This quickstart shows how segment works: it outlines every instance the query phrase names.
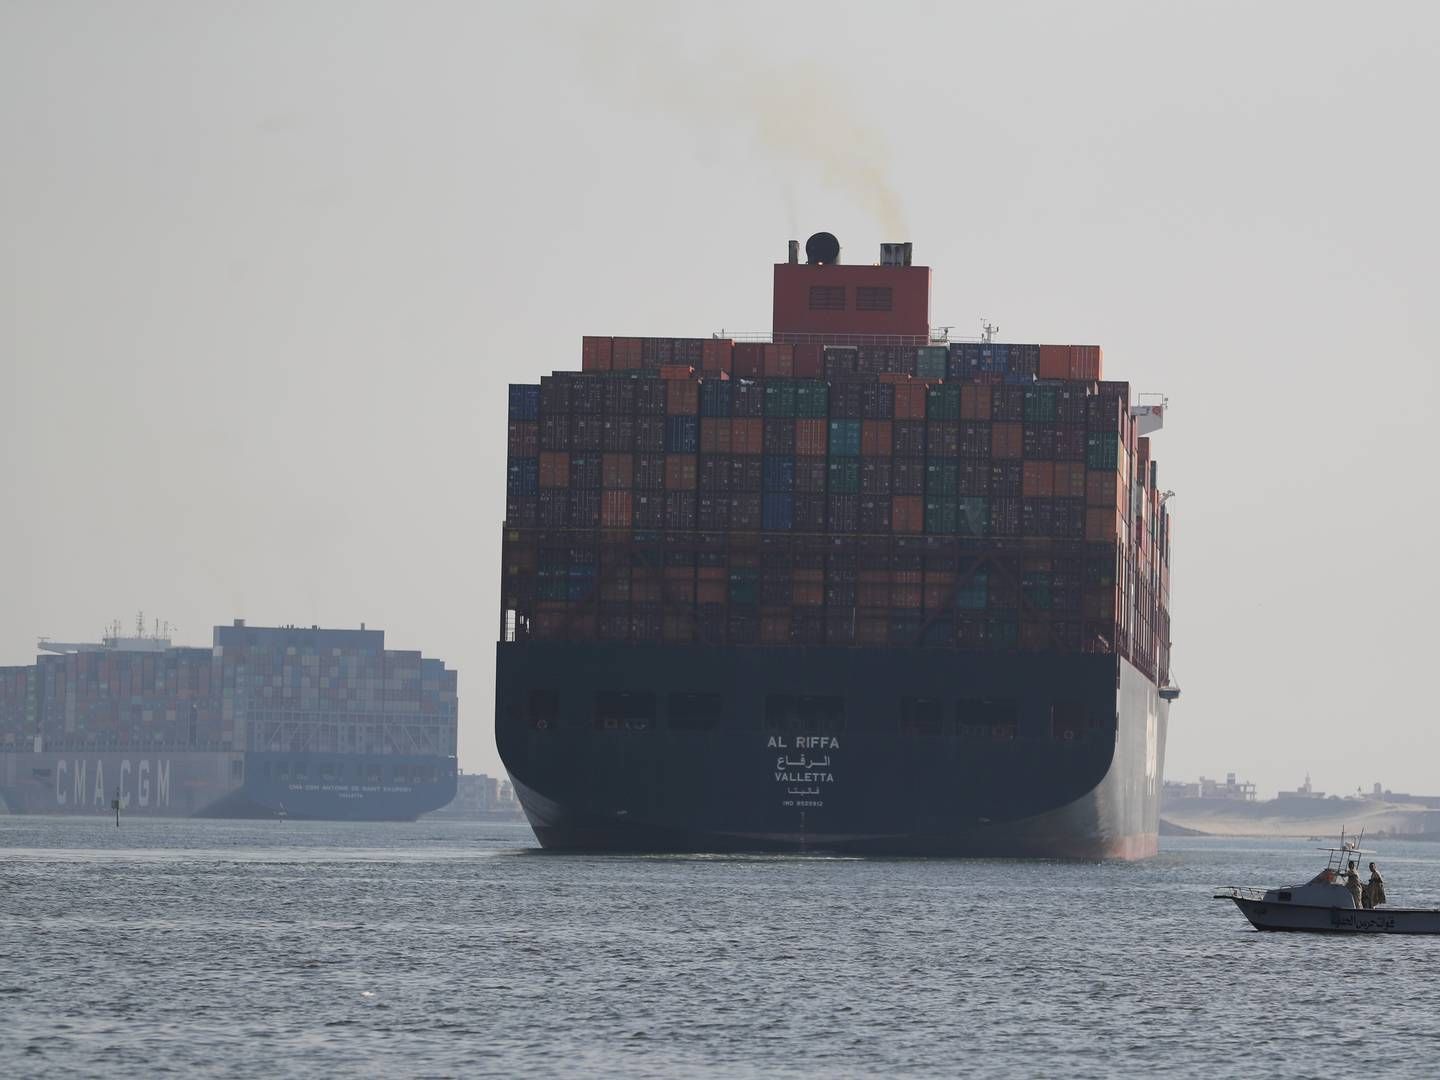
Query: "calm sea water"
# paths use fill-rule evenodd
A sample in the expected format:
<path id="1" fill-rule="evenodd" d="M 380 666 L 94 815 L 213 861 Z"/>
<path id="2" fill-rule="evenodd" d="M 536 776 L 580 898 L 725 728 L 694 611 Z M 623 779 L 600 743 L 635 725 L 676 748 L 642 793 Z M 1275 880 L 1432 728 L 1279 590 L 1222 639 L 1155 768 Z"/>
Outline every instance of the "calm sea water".
<path id="1" fill-rule="evenodd" d="M 1232 905 L 1210 900 L 1215 885 L 1300 881 L 1317 869 L 1313 843 L 1167 840 L 1160 858 L 1134 865 L 762 857 L 577 857 L 537 854 L 527 828 L 459 823 L 360 825 L 131 820 L 0 818 L 0 1077 L 207 1072 L 239 1076 L 309 1075 L 920 1076 L 1204 1076 L 1370 1069 L 1381 1075 L 1433 1075 L 1440 1050 L 1440 939 L 1255 934 Z M 1385 844 L 1381 862 L 1393 903 L 1440 904 L 1440 846 Z"/>

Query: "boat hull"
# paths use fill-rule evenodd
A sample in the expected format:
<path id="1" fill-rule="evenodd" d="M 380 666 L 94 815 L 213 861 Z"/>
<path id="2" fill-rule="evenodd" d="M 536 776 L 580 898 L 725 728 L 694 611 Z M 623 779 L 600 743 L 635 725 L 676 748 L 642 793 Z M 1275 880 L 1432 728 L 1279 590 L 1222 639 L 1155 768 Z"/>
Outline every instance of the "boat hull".
<path id="1" fill-rule="evenodd" d="M 1392 908 L 1358 909 L 1269 902 L 1242 897 L 1225 897 L 1231 899 L 1257 930 L 1301 932 L 1403 934 L 1440 934 L 1440 910 Z"/>
<path id="2" fill-rule="evenodd" d="M 195 752 L 55 751 L 0 753 L 0 813 L 57 815 L 113 813 L 112 802 L 118 798 L 123 815 L 169 817 L 274 818 L 356 821 L 410 820 L 452 802 L 456 788 L 455 760 L 429 756 L 251 752 Z"/>
<path id="3" fill-rule="evenodd" d="M 497 744 L 520 801 L 542 846 L 554 850 L 703 852 L 818 851 L 868 855 L 1144 858 L 1157 849 L 1159 788 L 1168 708 L 1151 682 L 1122 659 L 1096 655 L 959 653 L 941 650 L 600 645 L 585 643 L 502 643 L 497 654 Z M 844 724 L 805 734 L 769 725 L 768 697 L 809 693 L 844 698 Z M 594 704 L 603 693 L 649 694 L 659 701 L 654 725 L 639 731 L 599 729 Z M 1013 732 L 965 731 L 949 721 L 961 699 L 1015 700 L 1017 721 Z M 662 703 L 676 694 L 716 694 L 725 704 L 711 730 L 673 730 Z M 934 731 L 905 730 L 902 699 L 942 700 L 947 721 Z M 1065 738 L 1054 729 L 1052 707 L 1057 700 L 1083 703 L 1092 728 Z M 550 695 L 554 712 L 539 723 L 526 706 L 536 692 Z"/>

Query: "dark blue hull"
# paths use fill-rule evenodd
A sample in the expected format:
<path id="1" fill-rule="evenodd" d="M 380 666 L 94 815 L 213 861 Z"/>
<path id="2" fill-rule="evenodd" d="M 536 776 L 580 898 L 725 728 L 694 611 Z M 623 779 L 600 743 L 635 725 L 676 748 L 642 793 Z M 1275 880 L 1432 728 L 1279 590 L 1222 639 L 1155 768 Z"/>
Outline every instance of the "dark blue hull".
<path id="1" fill-rule="evenodd" d="M 119 751 L 0 753 L 0 811 L 21 814 L 109 814 L 117 797 L 123 814 L 168 817 L 276 818 L 352 821 L 410 820 L 452 802 L 456 788 L 455 760 L 428 756 L 299 753 Z"/>
<path id="2" fill-rule="evenodd" d="M 1155 853 L 1167 708 L 1150 680 L 1115 656 L 844 648 L 643 646 L 566 643 L 501 643 L 497 655 L 497 741 L 502 758 L 542 846 L 564 850 L 701 851 L 828 851 L 869 854 L 1137 858 Z"/>

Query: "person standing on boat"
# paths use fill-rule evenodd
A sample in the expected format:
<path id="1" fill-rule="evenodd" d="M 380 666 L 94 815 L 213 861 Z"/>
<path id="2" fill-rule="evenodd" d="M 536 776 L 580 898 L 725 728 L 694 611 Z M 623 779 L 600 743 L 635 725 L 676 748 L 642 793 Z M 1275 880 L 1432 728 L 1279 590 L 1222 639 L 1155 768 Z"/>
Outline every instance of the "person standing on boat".
<path id="1" fill-rule="evenodd" d="M 1349 861 L 1344 883 L 1352 898 L 1354 907 L 1358 909 L 1362 907 L 1362 886 L 1356 868 L 1356 861 Z"/>
<path id="2" fill-rule="evenodd" d="M 1364 896 L 1365 907 L 1370 908 L 1377 907 L 1387 902 L 1383 879 L 1378 870 L 1374 861 L 1369 863 L 1370 879 L 1365 885 Z"/>

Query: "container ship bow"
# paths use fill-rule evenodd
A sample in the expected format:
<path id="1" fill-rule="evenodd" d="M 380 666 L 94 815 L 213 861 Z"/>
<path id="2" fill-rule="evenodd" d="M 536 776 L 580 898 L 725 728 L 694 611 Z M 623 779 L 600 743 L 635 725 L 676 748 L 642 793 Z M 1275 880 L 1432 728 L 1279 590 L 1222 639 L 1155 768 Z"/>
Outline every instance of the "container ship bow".
<path id="1" fill-rule="evenodd" d="M 910 244 L 884 244 L 879 265 L 842 265 L 835 237 L 820 233 L 775 268 L 772 333 L 701 338 L 585 337 L 580 368 L 511 387 L 495 725 L 499 750 L 541 845 L 560 850 L 829 852 L 1138 859 L 1155 853 L 1168 707 L 1170 522 L 1148 439 L 1163 409 L 1132 405 L 1128 383 L 1103 380 L 1099 346 L 950 342 L 929 327 L 930 268 L 912 265 Z"/>

